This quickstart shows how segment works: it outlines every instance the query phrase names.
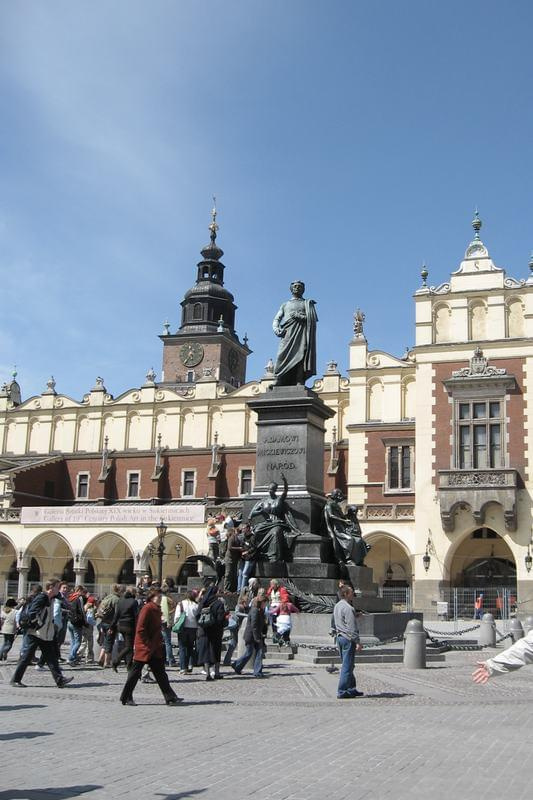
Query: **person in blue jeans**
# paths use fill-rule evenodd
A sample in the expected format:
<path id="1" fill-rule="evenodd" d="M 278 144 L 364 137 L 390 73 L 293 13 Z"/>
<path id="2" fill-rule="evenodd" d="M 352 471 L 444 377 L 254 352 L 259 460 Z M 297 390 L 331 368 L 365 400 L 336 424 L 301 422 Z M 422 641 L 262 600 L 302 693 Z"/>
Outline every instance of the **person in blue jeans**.
<path id="1" fill-rule="evenodd" d="M 359 639 L 359 632 L 356 617 L 356 612 L 352 604 L 354 591 L 352 587 L 345 585 L 338 590 L 340 598 L 334 608 L 333 620 L 337 638 L 337 645 L 342 659 L 342 663 L 337 691 L 337 699 L 350 699 L 362 696 L 364 693 L 357 690 L 354 669 L 355 654 L 362 649 Z"/>
<path id="2" fill-rule="evenodd" d="M 252 602 L 247 621 L 244 636 L 246 647 L 245 651 L 242 657 L 231 663 L 231 665 L 236 674 L 240 674 L 252 656 L 254 660 L 254 677 L 259 678 L 264 677 L 262 669 L 263 651 L 263 642 L 267 627 L 267 622 L 264 610 L 265 609 L 266 601 L 264 597 L 256 597 Z"/>

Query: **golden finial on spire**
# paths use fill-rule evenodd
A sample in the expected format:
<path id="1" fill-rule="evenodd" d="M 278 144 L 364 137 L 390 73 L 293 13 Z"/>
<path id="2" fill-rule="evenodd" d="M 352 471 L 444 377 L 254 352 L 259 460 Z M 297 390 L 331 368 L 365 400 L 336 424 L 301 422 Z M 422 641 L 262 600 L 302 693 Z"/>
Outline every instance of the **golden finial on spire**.
<path id="1" fill-rule="evenodd" d="M 216 240 L 217 231 L 220 229 L 216 222 L 217 211 L 216 208 L 216 196 L 213 196 L 213 208 L 211 213 L 212 217 L 212 221 L 208 228 L 210 231 L 210 238 L 213 245 Z"/>
<path id="2" fill-rule="evenodd" d="M 476 206 L 474 217 L 472 221 L 472 226 L 475 232 L 474 239 L 479 241 L 480 235 L 479 233 L 482 226 L 482 222 L 479 216 L 478 208 Z"/>

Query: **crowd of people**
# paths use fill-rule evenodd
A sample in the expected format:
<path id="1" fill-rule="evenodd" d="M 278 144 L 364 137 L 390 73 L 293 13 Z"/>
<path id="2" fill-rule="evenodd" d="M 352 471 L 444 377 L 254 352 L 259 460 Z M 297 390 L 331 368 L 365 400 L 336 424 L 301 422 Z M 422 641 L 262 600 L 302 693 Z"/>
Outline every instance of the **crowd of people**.
<path id="1" fill-rule="evenodd" d="M 167 703 L 173 705 L 180 701 L 170 686 L 166 671 L 167 667 L 178 667 L 180 675 L 190 675 L 196 668 L 208 682 L 223 679 L 221 666 L 227 666 L 238 675 L 253 658 L 253 676 L 262 679 L 266 636 L 270 626 L 274 642 L 281 647 L 289 645 L 293 614 L 298 612 L 287 591 L 275 578 L 264 589 L 255 577 L 250 578 L 230 605 L 216 578 L 205 578 L 202 588 L 189 590 L 180 600 L 165 581 L 160 587 L 147 573 L 138 586 L 113 585 L 111 591 L 101 601 L 80 585 L 72 589 L 65 581 L 51 580 L 43 586 L 35 586 L 28 597 L 20 600 L 8 599 L 1 612 L 3 643 L 0 652 L 0 660 L 7 660 L 17 634 L 22 637 L 18 662 L 10 682 L 12 686 L 24 687 L 23 679 L 26 669 L 49 670 L 60 689 L 75 679 L 73 674 L 65 676 L 62 664 L 74 668 L 84 664 L 119 671 L 124 664 L 128 676 L 120 698 L 124 705 L 133 705 L 133 690 L 139 680 L 149 683 L 157 682 Z M 223 638 L 227 645 L 223 657 Z"/>

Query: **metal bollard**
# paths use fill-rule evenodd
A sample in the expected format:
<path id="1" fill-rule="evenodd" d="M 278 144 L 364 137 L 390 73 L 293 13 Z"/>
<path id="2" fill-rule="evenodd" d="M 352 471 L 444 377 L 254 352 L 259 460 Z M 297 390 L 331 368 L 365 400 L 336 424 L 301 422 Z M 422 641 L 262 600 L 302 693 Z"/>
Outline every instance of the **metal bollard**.
<path id="1" fill-rule="evenodd" d="M 413 619 L 408 622 L 404 634 L 404 648 L 403 663 L 404 667 L 411 669 L 426 669 L 426 634 L 423 629 L 421 621 L 417 619 Z"/>
<path id="2" fill-rule="evenodd" d="M 478 636 L 478 644 L 481 646 L 495 647 L 496 643 L 496 626 L 493 615 L 489 613 L 485 613 L 482 618 Z"/>
<path id="3" fill-rule="evenodd" d="M 515 643 L 520 639 L 524 637 L 524 630 L 522 625 L 520 621 L 516 618 L 512 618 L 510 623 L 509 632 L 511 634 L 512 642 Z"/>
<path id="4" fill-rule="evenodd" d="M 533 616 L 529 615 L 530 616 L 527 616 L 524 622 L 523 629 L 524 627 L 524 635 L 528 635 L 529 631 L 533 629 Z"/>

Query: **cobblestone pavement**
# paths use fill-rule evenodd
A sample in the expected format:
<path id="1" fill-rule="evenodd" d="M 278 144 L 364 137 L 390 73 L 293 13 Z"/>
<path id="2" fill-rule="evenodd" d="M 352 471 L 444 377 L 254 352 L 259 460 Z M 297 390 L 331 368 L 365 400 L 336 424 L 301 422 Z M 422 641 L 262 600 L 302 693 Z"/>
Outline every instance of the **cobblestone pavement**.
<path id="1" fill-rule="evenodd" d="M 224 680 L 207 684 L 200 673 L 181 678 L 173 668 L 170 672 L 176 691 L 186 701 L 178 707 L 165 707 L 157 686 L 139 685 L 134 695 L 139 707 L 123 707 L 117 699 L 125 674 L 91 667 L 64 670 L 76 678 L 68 688 L 57 690 L 49 673 L 29 669 L 25 676 L 26 690 L 9 687 L 14 660 L 0 669 L 1 749 L 0 800 L 37 800 L 80 797 L 95 800 L 128 797 L 134 800 L 229 799 L 308 800 L 352 798 L 411 798 L 425 800 L 476 798 L 499 800 L 505 793 L 517 800 L 531 796 L 528 771 L 531 749 L 531 719 L 533 712 L 533 667 L 494 681 L 482 688 L 471 683 L 470 674 L 479 653 L 449 653 L 446 663 L 411 672 L 400 665 L 367 665 L 357 667 L 358 685 L 366 697 L 342 702 L 334 698 L 338 674 L 329 675 L 324 668 L 295 662 L 266 662 L 268 679 L 260 681 L 246 674 L 240 677 L 227 673 Z"/>

